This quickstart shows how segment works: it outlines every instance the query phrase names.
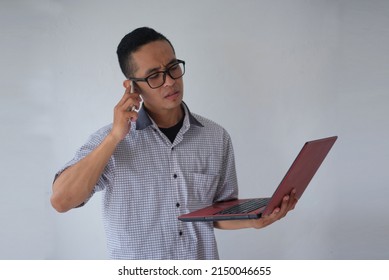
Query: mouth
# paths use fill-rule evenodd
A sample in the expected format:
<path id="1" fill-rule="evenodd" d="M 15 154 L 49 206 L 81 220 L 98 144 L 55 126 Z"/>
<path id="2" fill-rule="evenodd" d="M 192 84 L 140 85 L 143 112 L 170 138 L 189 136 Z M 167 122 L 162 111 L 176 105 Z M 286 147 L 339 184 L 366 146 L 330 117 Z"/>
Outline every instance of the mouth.
<path id="1" fill-rule="evenodd" d="M 170 100 L 174 100 L 179 97 L 180 93 L 179 91 L 173 91 L 175 92 L 168 93 L 165 97 L 165 98 Z"/>

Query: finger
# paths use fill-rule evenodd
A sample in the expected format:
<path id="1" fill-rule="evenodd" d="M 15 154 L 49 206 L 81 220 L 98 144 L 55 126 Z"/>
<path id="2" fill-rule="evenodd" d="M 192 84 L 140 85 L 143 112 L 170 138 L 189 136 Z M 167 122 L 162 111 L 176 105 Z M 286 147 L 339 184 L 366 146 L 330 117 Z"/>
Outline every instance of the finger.
<path id="1" fill-rule="evenodd" d="M 290 208 L 290 210 L 291 210 L 295 209 L 296 205 L 298 201 L 298 200 L 299 199 L 295 198 Z"/>
<path id="2" fill-rule="evenodd" d="M 131 93 L 131 96 L 123 103 L 122 107 L 124 111 L 130 112 L 135 110 L 139 110 L 140 106 L 141 99 L 140 98 L 139 94 L 135 93 Z"/>
<path id="3" fill-rule="evenodd" d="M 296 196 L 296 189 L 292 189 L 291 193 L 290 194 L 291 200 L 297 199 Z"/>
<path id="4" fill-rule="evenodd" d="M 135 122 L 138 118 L 138 113 L 135 111 L 131 111 L 130 113 L 129 111 L 126 117 L 127 117 L 127 122 Z"/>
<path id="5" fill-rule="evenodd" d="M 287 202 L 285 208 L 281 210 L 282 214 L 281 218 L 285 217 L 288 213 L 290 211 L 294 209 L 298 201 L 295 195 L 295 191 L 294 193 L 293 191 L 287 200 Z"/>
<path id="6" fill-rule="evenodd" d="M 138 112 L 136 111 L 124 111 L 118 119 L 119 122 L 127 122 L 127 123 L 135 121 L 138 119 Z"/>
<path id="7" fill-rule="evenodd" d="M 290 195 L 290 199 L 288 205 L 288 207 L 291 211 L 292 208 L 293 210 L 298 200 L 296 193 L 296 191 L 297 190 L 293 189 Z"/>
<path id="8" fill-rule="evenodd" d="M 290 201 L 290 197 L 291 196 L 288 195 L 284 196 L 280 207 L 277 209 L 278 211 L 274 213 L 277 215 L 277 219 L 280 219 L 284 217 L 287 213 L 289 209 L 288 210 L 288 206 Z"/>
<path id="9" fill-rule="evenodd" d="M 131 112 L 136 110 L 136 106 L 134 105 L 130 106 L 126 109 L 127 112 Z"/>
<path id="10" fill-rule="evenodd" d="M 122 106 L 130 97 L 131 99 L 130 91 L 130 87 L 127 87 L 121 99 L 118 104 L 120 106 Z"/>

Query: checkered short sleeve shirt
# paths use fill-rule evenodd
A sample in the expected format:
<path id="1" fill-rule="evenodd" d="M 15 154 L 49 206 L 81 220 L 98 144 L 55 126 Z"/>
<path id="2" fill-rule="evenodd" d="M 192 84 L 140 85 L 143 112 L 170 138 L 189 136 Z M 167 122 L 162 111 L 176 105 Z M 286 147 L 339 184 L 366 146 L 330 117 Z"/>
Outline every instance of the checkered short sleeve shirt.
<path id="1" fill-rule="evenodd" d="M 130 132 L 118 146 L 110 159 L 91 196 L 97 191 L 103 191 L 103 218 L 109 255 L 113 259 L 219 259 L 212 221 L 191 223 L 179 221 L 178 216 L 211 204 L 215 202 L 236 198 L 238 194 L 237 180 L 232 143 L 229 135 L 221 126 L 199 115 L 191 114 L 187 106 L 183 103 L 185 114 L 183 125 L 172 144 L 153 121 L 142 107 L 140 111 L 137 122 L 132 124 Z M 78 151 L 73 159 L 60 170 L 57 175 L 84 157 L 98 146 L 111 130 L 111 124 L 95 132 Z"/>

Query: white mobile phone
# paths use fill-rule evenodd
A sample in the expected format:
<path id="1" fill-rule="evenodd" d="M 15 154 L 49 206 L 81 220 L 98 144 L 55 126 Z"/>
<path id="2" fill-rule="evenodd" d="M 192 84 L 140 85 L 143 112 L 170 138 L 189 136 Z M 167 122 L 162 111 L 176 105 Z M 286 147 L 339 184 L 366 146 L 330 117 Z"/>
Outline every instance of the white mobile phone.
<path id="1" fill-rule="evenodd" d="M 134 93 L 135 92 L 134 87 L 134 83 L 135 82 L 131 81 L 130 86 L 131 86 L 130 93 Z"/>
<path id="2" fill-rule="evenodd" d="M 130 90 L 130 94 L 135 92 L 134 85 L 134 83 L 135 82 L 131 81 L 130 86 L 131 86 Z M 133 106 L 128 108 L 127 111 L 131 111 L 129 112 L 136 110 L 136 106 L 134 104 Z"/>

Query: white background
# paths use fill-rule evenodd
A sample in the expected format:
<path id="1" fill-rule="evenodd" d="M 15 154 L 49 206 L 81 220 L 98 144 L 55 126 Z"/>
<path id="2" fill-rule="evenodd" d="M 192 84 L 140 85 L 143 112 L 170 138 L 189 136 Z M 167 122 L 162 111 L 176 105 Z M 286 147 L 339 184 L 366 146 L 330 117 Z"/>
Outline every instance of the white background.
<path id="1" fill-rule="evenodd" d="M 304 1 L 196 0 L 98 1 L 0 0 L 0 122 L 1 134 L 0 157 L 0 259 L 107 259 L 100 209 L 100 193 L 84 207 L 60 215 L 50 207 L 51 185 L 55 172 L 70 159 L 91 133 L 112 121 L 113 108 L 123 94 L 121 74 L 115 52 L 120 39 L 128 32 L 140 26 L 150 26 L 166 35 L 175 46 L 177 57 L 187 62 L 187 71 L 184 77 L 186 101 L 191 110 L 216 121 L 229 131 L 234 144 L 241 197 L 270 196 L 305 141 L 335 135 L 340 137 L 295 210 L 281 221 L 263 230 L 216 231 L 221 259 L 387 259 L 389 255 L 389 212 L 388 208 L 389 124 L 389 2 L 384 0 Z"/>

